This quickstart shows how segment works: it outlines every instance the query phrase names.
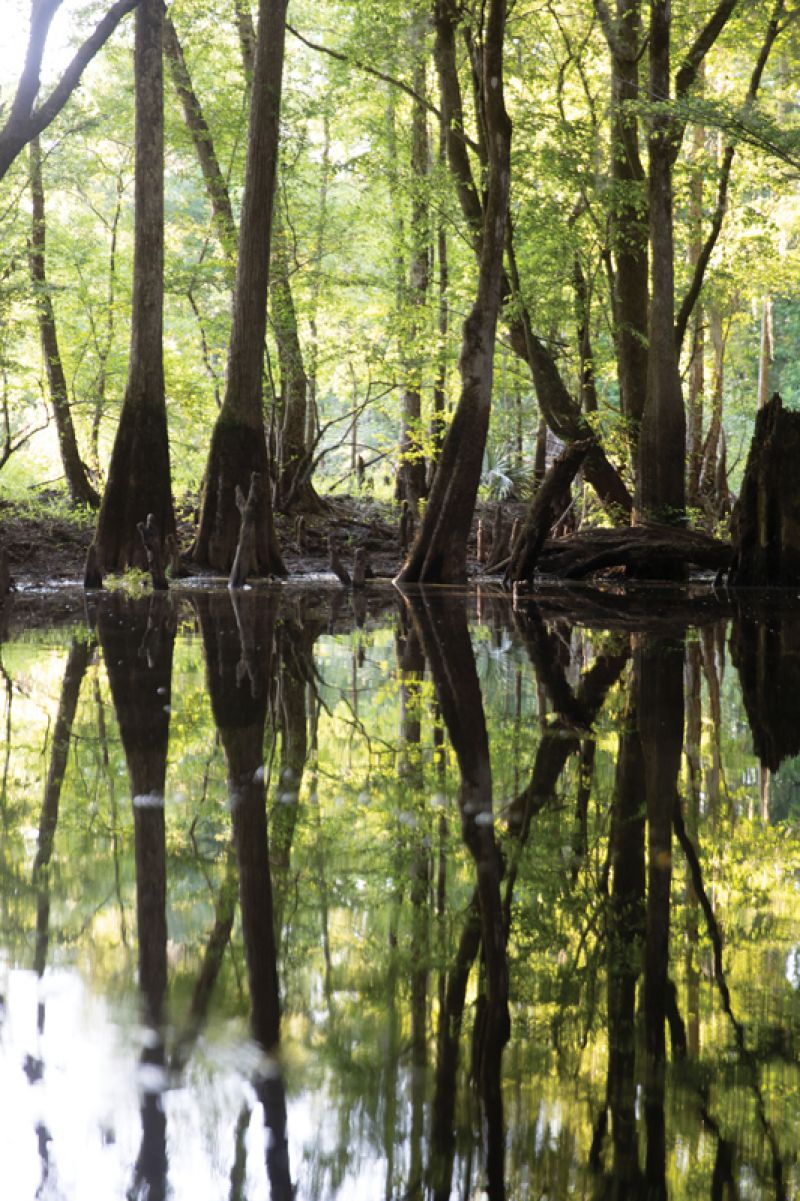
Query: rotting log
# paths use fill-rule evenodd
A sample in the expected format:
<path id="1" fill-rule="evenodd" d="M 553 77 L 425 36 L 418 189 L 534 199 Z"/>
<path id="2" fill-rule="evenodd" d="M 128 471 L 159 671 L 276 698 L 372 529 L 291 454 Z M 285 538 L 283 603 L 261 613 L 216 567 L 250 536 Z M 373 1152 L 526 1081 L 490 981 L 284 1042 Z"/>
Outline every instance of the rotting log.
<path id="1" fill-rule="evenodd" d="M 582 465 L 591 445 L 590 440 L 582 439 L 567 446 L 550 467 L 534 497 L 521 529 L 511 549 L 511 557 L 504 576 L 505 583 L 522 583 L 531 581 L 543 546 L 550 530 L 561 516 L 565 508 L 564 499 L 576 474 Z"/>
<path id="2" fill-rule="evenodd" d="M 663 579 L 674 579 L 677 567 L 717 573 L 727 570 L 731 559 L 731 545 L 697 530 L 653 523 L 615 529 L 590 529 L 563 540 L 546 542 L 539 555 L 537 564 L 539 572 L 569 580 L 578 580 L 603 571 L 621 569 L 627 578 L 657 579 L 659 570 L 663 571 Z"/>
<path id="3" fill-rule="evenodd" d="M 260 474 L 254 471 L 251 475 L 249 491 L 246 498 L 237 484 L 235 491 L 235 501 L 241 517 L 239 536 L 235 556 L 228 583 L 229 589 L 242 588 L 256 565 L 256 522 L 260 497 Z"/>
<path id="4" fill-rule="evenodd" d="M 797 586 L 800 582 L 800 489 L 797 482 L 797 465 L 800 454 L 800 413 L 788 412 L 783 408 L 780 395 L 776 393 L 758 413 L 739 499 L 734 510 L 732 525 L 734 551 L 729 576 L 730 586 Z"/>
<path id="5" fill-rule="evenodd" d="M 154 514 L 149 513 L 146 523 L 142 522 L 137 523 L 137 528 L 145 550 L 149 570 L 154 591 L 167 591 L 169 587 L 164 568 L 162 546 Z"/>

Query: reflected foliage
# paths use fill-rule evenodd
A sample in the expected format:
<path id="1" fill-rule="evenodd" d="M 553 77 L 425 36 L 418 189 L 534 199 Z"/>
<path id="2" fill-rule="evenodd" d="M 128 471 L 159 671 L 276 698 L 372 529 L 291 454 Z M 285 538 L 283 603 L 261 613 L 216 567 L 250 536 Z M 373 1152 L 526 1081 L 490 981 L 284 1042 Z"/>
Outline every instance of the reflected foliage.
<path id="1" fill-rule="evenodd" d="M 4 1097 L 2 1113 L 13 1179 L 79 1199 L 101 1178 L 108 1196 L 191 1197 L 202 1186 L 220 1196 L 324 1199 L 364 1192 L 389 1198 L 535 1197 L 773 1199 L 796 1197 L 800 1027 L 800 839 L 791 818 L 795 762 L 759 764 L 757 722 L 775 723 L 750 686 L 750 664 L 792 625 L 735 619 L 732 663 L 726 624 L 645 626 L 593 629 L 489 593 L 464 601 L 451 593 L 369 596 L 355 623 L 340 601 L 273 589 L 101 600 L 88 630 L 53 626 L 19 631 L 2 645 L 0 792 Z"/>

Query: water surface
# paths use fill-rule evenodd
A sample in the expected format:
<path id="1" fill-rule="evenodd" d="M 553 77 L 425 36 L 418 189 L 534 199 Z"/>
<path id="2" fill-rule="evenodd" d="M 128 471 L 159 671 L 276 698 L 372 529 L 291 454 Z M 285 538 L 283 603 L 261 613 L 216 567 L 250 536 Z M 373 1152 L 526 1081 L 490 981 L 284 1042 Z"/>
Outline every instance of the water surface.
<path id="1" fill-rule="evenodd" d="M 292 589 L 100 600 L 84 618 L 54 598 L 51 612 L 7 614 L 0 680 L 0 907 L 0 1142 L 3 1197 L 18 1199 L 283 1199 L 797 1198 L 800 988 L 800 734 L 796 714 L 797 621 L 779 609 L 682 615 L 654 596 L 626 620 L 616 607 L 517 604 L 497 595 L 351 598 L 318 589 L 310 596 Z"/>

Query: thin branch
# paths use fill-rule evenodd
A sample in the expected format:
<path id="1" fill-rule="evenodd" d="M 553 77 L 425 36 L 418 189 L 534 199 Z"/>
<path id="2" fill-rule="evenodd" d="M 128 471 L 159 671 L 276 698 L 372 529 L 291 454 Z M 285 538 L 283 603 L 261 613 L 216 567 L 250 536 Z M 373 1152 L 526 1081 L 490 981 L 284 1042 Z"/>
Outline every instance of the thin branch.
<path id="1" fill-rule="evenodd" d="M 690 318 L 699 297 L 709 260 L 718 240 L 727 207 L 728 188 L 735 151 L 735 144 L 730 141 L 725 151 L 718 181 L 717 200 L 709 232 L 701 249 L 688 290 L 679 310 L 675 325 L 676 344 L 679 354 Z M 784 0 L 777 0 L 756 64 L 753 71 L 743 109 L 744 115 L 748 113 L 754 103 L 772 47 L 783 28 L 780 23 L 785 7 Z"/>
<path id="2" fill-rule="evenodd" d="M 327 46 L 312 41 L 287 22 L 286 29 L 294 37 L 309 48 L 317 52 L 325 54 L 351 67 L 364 72 L 402 91 L 421 105 L 441 122 L 442 118 L 441 111 L 428 99 L 402 80 L 381 71 L 367 63 Z M 479 153 L 479 146 L 460 129 L 457 134 L 472 151 Z"/>

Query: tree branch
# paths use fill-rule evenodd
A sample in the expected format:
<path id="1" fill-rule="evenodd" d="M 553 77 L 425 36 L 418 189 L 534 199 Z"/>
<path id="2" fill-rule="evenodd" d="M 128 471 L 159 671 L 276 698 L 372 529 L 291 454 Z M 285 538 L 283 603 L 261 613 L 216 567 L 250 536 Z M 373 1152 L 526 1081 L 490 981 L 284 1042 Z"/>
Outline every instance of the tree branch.
<path id="1" fill-rule="evenodd" d="M 691 282 L 680 308 L 675 325 L 676 346 L 679 354 L 692 312 L 698 300 L 712 252 L 718 240 L 727 207 L 728 188 L 736 146 L 732 142 L 726 147 L 718 181 L 717 200 L 709 232 L 699 254 Z M 783 28 L 780 23 L 785 7 L 785 0 L 777 0 L 775 5 L 756 64 L 753 71 L 744 105 L 744 115 L 748 112 L 754 103 L 772 47 Z"/>
<path id="2" fill-rule="evenodd" d="M 37 109 L 32 108 L 39 89 L 39 74 L 49 25 L 61 0 L 47 0 L 39 7 L 34 4 L 25 64 L 8 118 L 0 133 L 0 180 L 5 175 L 21 150 L 54 120 L 78 86 L 85 68 L 104 45 L 124 17 L 135 8 L 140 0 L 117 0 L 99 22 L 92 33 L 79 48 L 48 97 Z"/>
<path id="3" fill-rule="evenodd" d="M 292 36 L 312 50 L 325 54 L 351 67 L 364 72 L 402 91 L 421 105 L 441 122 L 442 118 L 441 111 L 433 103 L 402 80 L 381 71 L 367 63 L 327 46 L 312 41 L 287 22 L 286 29 Z M 458 135 L 470 149 L 479 154 L 479 146 L 465 134 L 463 130 L 459 130 Z"/>

